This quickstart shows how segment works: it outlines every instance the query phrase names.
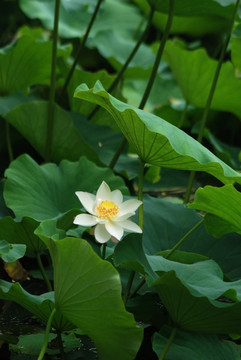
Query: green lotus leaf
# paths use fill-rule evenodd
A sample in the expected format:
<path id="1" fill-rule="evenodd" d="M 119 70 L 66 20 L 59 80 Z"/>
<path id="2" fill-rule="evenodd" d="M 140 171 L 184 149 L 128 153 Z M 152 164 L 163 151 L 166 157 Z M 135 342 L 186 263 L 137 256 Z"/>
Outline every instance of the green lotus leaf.
<path id="1" fill-rule="evenodd" d="M 102 56 L 107 59 L 114 68 L 119 71 L 125 63 L 132 51 L 135 47 L 136 41 L 127 38 L 122 36 L 116 31 L 105 31 L 97 34 L 94 38 L 89 41 L 89 45 L 96 47 Z M 142 44 L 133 58 L 123 75 L 125 77 L 132 78 L 145 78 L 150 76 L 151 71 L 153 64 L 155 60 L 155 56 L 151 48 L 144 44 Z M 83 78 L 81 82 L 86 82 Z M 100 82 L 102 80 L 99 78 Z"/>
<path id="2" fill-rule="evenodd" d="M 76 90 L 74 96 L 78 98 L 93 102 L 103 107 L 110 112 L 123 133 L 129 142 L 135 149 L 142 161 L 158 166 L 185 170 L 204 171 L 209 173 L 225 183 L 231 183 L 235 181 L 241 183 L 241 175 L 224 163 L 198 142 L 181 130 L 162 119 L 145 111 L 137 109 L 118 100 L 106 92 L 98 81 L 93 89 L 89 89 L 85 84 L 80 85 Z"/>
<path id="3" fill-rule="evenodd" d="M 191 0 L 175 0 L 174 7 L 174 14 L 178 16 L 187 16 L 185 17 L 192 16 L 218 16 L 226 18 L 231 18 L 235 4 L 235 0 L 204 0 L 201 2 L 195 2 Z M 167 13 L 169 12 L 169 0 L 147 0 L 150 6 L 151 6 L 157 11 Z"/>
<path id="4" fill-rule="evenodd" d="M 241 320 L 241 280 L 230 282 L 223 281 L 223 273 L 217 263 L 212 260 L 204 260 L 204 257 L 196 254 L 177 252 L 174 256 L 175 261 L 158 256 L 146 255 L 143 251 L 139 240 L 129 236 L 117 245 L 114 256 L 115 265 L 127 267 L 130 270 L 140 271 L 145 277 L 149 286 L 155 287 L 170 316 L 178 328 L 193 332 L 201 332 L 221 334 L 226 333 L 241 333 L 240 318 Z"/>
<path id="5" fill-rule="evenodd" d="M 217 359 L 222 360 L 237 360 L 238 356 L 239 350 L 237 345 L 230 341 L 226 341 L 219 337 L 215 335 L 205 334 L 196 334 L 184 331 L 178 329 L 176 333 L 175 337 L 171 345 L 165 358 L 167 360 L 181 360 L 185 359 L 200 360 L 200 359 L 211 360 Z M 165 326 L 159 332 L 154 334 L 153 341 L 153 349 L 159 357 L 163 351 L 166 344 L 170 336 L 172 328 Z"/>
<path id="6" fill-rule="evenodd" d="M 55 220 L 46 220 L 42 222 L 41 222 L 39 226 L 35 229 L 34 234 L 36 234 L 43 242 L 48 244 L 47 240 L 50 238 L 54 239 L 55 240 L 59 240 L 65 237 L 66 237 L 66 235 L 65 231 L 57 228 L 57 221 Z"/>
<path id="7" fill-rule="evenodd" d="M 241 63 L 239 53 L 240 55 L 241 45 L 241 24 L 238 24 L 234 31 L 232 32 L 231 37 L 230 46 L 231 44 L 231 56 L 232 62 L 240 74 L 241 68 Z"/>
<path id="8" fill-rule="evenodd" d="M 202 3 L 190 0 L 181 1 L 183 0 L 175 0 L 174 15 L 171 28 L 170 33 L 175 34 L 187 34 L 192 38 L 196 36 L 200 37 L 206 34 L 218 33 L 224 33 L 227 29 L 232 15 L 234 0 L 221 1 L 211 0 L 205 0 L 205 7 Z M 160 30 L 164 31 L 167 22 L 169 9 L 169 0 L 149 0 L 155 7 L 157 11 L 154 13 L 153 24 Z M 150 11 L 150 7 L 147 0 L 134 0 L 147 15 Z M 158 12 L 159 8 L 162 12 Z"/>
<path id="9" fill-rule="evenodd" d="M 38 227 L 39 223 L 33 219 L 29 217 L 24 217 L 20 222 L 15 220 L 12 217 L 8 216 L 0 219 L 0 238 L 5 240 L 12 244 L 25 244 L 28 250 L 36 253 L 40 252 L 46 248 L 45 244 L 34 234 L 34 230 Z"/>
<path id="10" fill-rule="evenodd" d="M 107 182 L 111 189 L 120 189 L 122 193 L 128 194 L 128 191 L 124 184 L 124 181 L 119 177 L 115 176 L 111 170 L 106 168 L 100 168 L 82 156 L 78 162 L 71 162 L 67 160 L 62 160 L 59 166 L 52 163 L 45 164 L 40 166 L 28 155 L 22 155 L 11 163 L 10 167 L 5 172 L 6 180 L 4 188 L 4 198 L 7 206 L 14 211 L 16 217 L 28 216 L 38 221 L 61 218 L 72 209 L 80 209 L 82 206 L 74 192 L 81 191 L 93 192 L 97 190 L 103 180 Z"/>
<path id="11" fill-rule="evenodd" d="M 190 208 L 201 210 L 218 217 L 217 222 L 214 217 L 208 219 L 209 225 L 209 229 L 212 227 L 216 228 L 220 226 L 221 222 L 220 219 L 224 220 L 224 229 L 222 229 L 221 234 L 228 232 L 236 232 L 241 234 L 241 193 L 235 189 L 235 187 L 230 184 L 219 188 L 211 186 L 206 186 L 203 188 L 199 188 L 195 194 L 195 198 L 193 203 L 189 204 Z"/>
<path id="12" fill-rule="evenodd" d="M 13 262 L 18 259 L 24 256 L 26 250 L 26 246 L 22 244 L 11 244 L 4 240 L 0 240 L 0 257 L 6 262 Z"/>
<path id="13" fill-rule="evenodd" d="M 205 50 L 201 48 L 194 50 L 187 50 L 180 47 L 174 42 L 168 41 L 165 48 L 165 59 L 169 65 L 180 87 L 187 102 L 198 107 L 203 108 L 205 107 L 218 61 L 210 58 Z M 235 70 L 233 65 L 230 61 L 226 61 L 222 66 L 212 101 L 211 105 L 211 109 L 222 111 L 227 111 L 233 113 L 241 118 L 240 102 L 241 90 L 241 84 L 238 77 L 235 76 Z"/>
<path id="14" fill-rule="evenodd" d="M 73 121 L 69 113 L 68 113 L 58 106 L 56 104 L 54 114 L 54 122 L 53 133 L 54 133 L 51 151 L 51 157 L 52 161 L 57 162 L 64 158 L 73 161 L 78 160 L 80 156 L 85 155 L 91 160 L 99 164 L 101 163 L 96 152 L 93 149 L 83 138 L 74 126 Z M 42 101 L 35 101 L 19 105 L 6 114 L 7 121 L 17 129 L 30 143 L 41 156 L 44 157 L 46 144 L 46 134 L 48 114 L 48 102 Z"/>
<path id="15" fill-rule="evenodd" d="M 0 50 L 0 91 L 2 95 L 6 95 L 11 94 L 17 91 L 27 92 L 28 86 L 36 84 L 48 84 L 50 75 L 51 53 L 51 47 L 52 45 L 50 41 L 46 42 L 39 42 L 28 36 L 23 36 L 17 40 L 17 42 Z"/>
<path id="16" fill-rule="evenodd" d="M 164 254 L 174 247 L 202 218 L 195 210 L 187 208 L 185 205 L 172 203 L 165 199 L 155 198 L 144 193 L 143 199 L 144 209 L 144 224 L 143 235 L 133 234 L 127 235 L 115 248 L 114 256 L 115 266 L 124 265 L 127 269 L 137 271 L 143 274 L 143 266 L 146 261 L 144 256 L 164 252 Z M 195 231 L 188 236 L 178 249 L 185 253 L 196 254 L 199 256 L 199 261 L 203 260 L 202 256 L 216 261 L 220 266 L 226 277 L 232 280 L 237 280 L 241 278 L 241 264 L 240 260 L 241 246 L 241 235 L 234 233 L 228 234 L 218 239 L 212 236 L 207 232 L 206 225 L 206 217 L 205 223 L 201 224 Z M 176 261 L 183 262 L 188 262 L 186 255 Z M 133 221 L 138 222 L 138 216 L 133 216 Z M 175 260 L 176 250 L 172 256 L 171 260 Z M 144 252 L 141 256 L 140 251 Z M 220 221 L 224 222 L 221 218 Z"/>
<path id="17" fill-rule="evenodd" d="M 0 279 L 0 299 L 12 301 L 16 302 L 28 310 L 33 314 L 46 323 L 55 305 L 54 300 L 54 294 L 53 292 L 40 295 L 33 295 L 24 290 L 19 283 L 11 283 Z M 75 328 L 69 321 L 65 319 L 58 309 L 55 314 L 52 322 L 52 326 L 56 329 L 60 331 L 65 331 Z"/>
<path id="18" fill-rule="evenodd" d="M 100 359 L 133 360 L 140 346 L 142 339 L 142 329 L 136 325 L 133 315 L 126 311 L 121 296 L 121 284 L 118 272 L 114 268 L 109 262 L 103 260 L 94 252 L 89 244 L 85 240 L 74 238 L 66 238 L 58 241 L 46 240 L 52 257 L 54 268 L 54 281 L 56 306 L 64 316 L 89 335 L 95 343 L 99 353 Z"/>
<path id="19" fill-rule="evenodd" d="M 100 31 L 107 30 L 112 31 L 115 29 L 121 33 L 129 37 L 129 32 L 137 29 L 141 20 L 141 16 L 133 5 L 117 0 L 106 0 L 104 4 L 101 8 L 91 32 L 92 37 Z M 92 0 L 77 2 L 62 0 L 60 8 L 59 27 L 59 33 L 62 38 L 78 38 L 83 36 L 87 28 L 96 5 L 96 1 Z M 44 26 L 49 30 L 53 30 L 55 1 L 51 0 L 46 1 L 44 0 L 20 0 L 20 8 L 26 15 L 32 19 L 40 19 Z"/>
<path id="20" fill-rule="evenodd" d="M 217 264 L 212 260 L 203 261 L 192 264 L 183 264 L 165 259 L 159 256 L 146 256 L 151 267 L 159 276 L 158 280 L 149 278 L 149 284 L 155 287 L 157 291 L 174 322 L 182 329 L 193 332 L 202 332 L 219 334 L 228 333 L 241 333 L 240 318 L 241 320 L 241 280 L 233 282 L 227 282 L 223 281 L 223 273 Z"/>

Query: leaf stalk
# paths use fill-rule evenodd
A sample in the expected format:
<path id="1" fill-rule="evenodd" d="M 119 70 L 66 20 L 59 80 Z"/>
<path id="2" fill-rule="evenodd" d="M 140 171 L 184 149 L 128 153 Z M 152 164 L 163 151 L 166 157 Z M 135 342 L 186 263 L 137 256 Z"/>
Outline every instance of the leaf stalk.
<path id="1" fill-rule="evenodd" d="M 52 286 L 49 280 L 43 265 L 40 254 L 38 253 L 36 253 L 36 256 L 38 264 L 39 267 L 42 275 L 47 287 L 48 291 L 51 292 L 52 290 Z"/>
<path id="2" fill-rule="evenodd" d="M 108 89 L 106 90 L 110 93 L 115 89 L 123 75 L 125 71 L 128 67 L 131 61 L 138 50 L 140 46 L 144 41 L 148 33 L 152 23 L 153 13 L 154 15 L 154 11 L 151 7 L 151 9 L 147 23 L 146 27 L 144 31 L 139 39 L 136 44 L 126 61 L 117 75 L 115 79 Z M 99 108 L 98 104 L 93 110 L 88 117 L 90 119 L 93 117 Z M 115 156 L 114 156 L 112 161 L 110 161 L 114 163 L 115 166 L 114 160 Z M 124 144 L 125 146 L 126 142 L 126 140 Z M 119 155 L 117 158 L 118 159 Z"/>
<path id="3" fill-rule="evenodd" d="M 165 347 L 164 348 L 164 349 L 160 357 L 159 356 L 159 360 L 164 360 L 167 353 L 175 337 L 177 331 L 177 327 L 174 327 L 172 330 L 171 334 Z"/>
<path id="4" fill-rule="evenodd" d="M 210 90 L 204 110 L 201 121 L 201 125 L 199 131 L 197 141 L 202 144 L 202 141 L 206 124 L 209 112 L 218 80 L 225 55 L 229 42 L 232 31 L 233 25 L 239 8 L 240 2 L 240 0 L 237 0 L 232 16 L 230 23 L 229 28 L 226 35 L 226 39 L 222 48 L 216 69 L 211 86 Z M 190 202 L 189 201 L 189 200 L 192 189 L 195 176 L 195 171 L 191 171 L 189 179 L 186 193 L 184 199 L 184 203 Z"/>
<path id="5" fill-rule="evenodd" d="M 37 360 L 42 360 L 44 357 L 45 352 L 48 344 L 48 340 L 49 334 L 51 327 L 52 321 L 56 311 L 56 307 L 55 309 L 54 307 L 49 317 L 46 328 L 46 332 L 45 333 L 43 345 Z"/>
<path id="6" fill-rule="evenodd" d="M 53 34 L 52 54 L 51 73 L 50 85 L 49 98 L 48 111 L 47 124 L 47 128 L 45 148 L 45 155 L 44 157 L 46 162 L 49 162 L 51 159 L 51 152 L 53 136 L 54 119 L 55 107 L 55 97 L 56 77 L 56 73 L 57 51 L 58 29 L 59 18 L 59 14 L 60 4 L 61 0 L 56 0 L 55 5 L 54 25 Z"/>
<path id="7" fill-rule="evenodd" d="M 95 20 L 101 4 L 103 0 L 98 0 L 96 6 L 89 23 L 88 27 L 80 44 L 78 49 L 77 54 L 69 72 L 66 79 L 64 84 L 60 95 L 60 99 L 62 98 L 66 91 L 68 85 L 72 77 L 73 73 L 80 58 L 82 50 L 87 40 L 92 27 Z"/>
<path id="8" fill-rule="evenodd" d="M 170 0 L 169 3 L 169 8 L 168 19 L 166 25 L 160 44 L 156 57 L 150 77 L 146 88 L 139 106 L 139 109 L 143 109 L 147 101 L 153 86 L 161 59 L 166 42 L 171 28 L 174 12 L 174 6 L 175 0 Z"/>

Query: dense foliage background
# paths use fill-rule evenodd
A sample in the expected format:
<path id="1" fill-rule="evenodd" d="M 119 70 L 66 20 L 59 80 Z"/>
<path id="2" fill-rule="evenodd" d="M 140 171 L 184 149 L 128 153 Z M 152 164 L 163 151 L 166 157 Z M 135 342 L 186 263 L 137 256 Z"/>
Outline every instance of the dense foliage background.
<path id="1" fill-rule="evenodd" d="M 231 0 L 102 0 L 2 0 L 0 6 L 0 185 L 0 306 L 0 356 L 4 359 L 94 359 L 136 360 L 146 359 L 187 360 L 240 360 L 241 314 L 241 173 L 241 101 L 241 1 Z M 120 189 L 127 199 L 138 197 L 144 203 L 133 220 L 143 228 L 143 234 L 126 234 L 117 244 L 110 241 L 103 245 L 95 241 L 90 228 L 73 225 L 74 216 L 85 211 L 75 194 L 76 190 L 95 194 L 104 179 L 112 190 Z"/>

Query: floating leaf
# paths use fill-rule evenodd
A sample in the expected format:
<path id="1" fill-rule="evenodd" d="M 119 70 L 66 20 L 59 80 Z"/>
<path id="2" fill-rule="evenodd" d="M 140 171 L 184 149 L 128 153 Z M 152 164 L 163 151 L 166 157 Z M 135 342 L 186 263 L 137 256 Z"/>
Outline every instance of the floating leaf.
<path id="1" fill-rule="evenodd" d="M 18 259 L 24 256 L 26 250 L 26 246 L 22 244 L 11 244 L 4 240 L 0 240 L 0 257 L 6 262 L 13 262 Z"/>
<path id="2" fill-rule="evenodd" d="M 107 182 L 112 190 L 119 189 L 126 195 L 127 190 L 122 179 L 114 175 L 110 169 L 100 168 L 82 156 L 78 162 L 71 162 L 67 160 L 62 160 L 59 166 L 51 163 L 40 166 L 29 155 L 22 155 L 13 161 L 5 173 L 6 179 L 4 190 L 4 198 L 8 207 L 14 211 L 15 215 L 20 217 L 27 216 L 39 221 L 61 217 L 72 209 L 78 209 L 82 206 L 74 192 L 81 191 L 94 192 L 103 180 Z"/>
<path id="3" fill-rule="evenodd" d="M 0 220 L 0 238 L 6 240 L 10 243 L 15 244 L 25 244 L 28 250 L 30 251 L 39 253 L 46 248 L 45 244 L 33 233 L 39 224 L 38 222 L 33 219 L 28 217 L 24 217 L 20 222 L 14 220 L 12 217 L 8 216 Z"/>
<path id="4" fill-rule="evenodd" d="M 241 175 L 228 166 L 224 163 L 198 142 L 181 130 L 162 119 L 145 111 L 137 109 L 118 100 L 106 92 L 98 81 L 94 88 L 90 89 L 84 84 L 80 85 L 76 90 L 75 97 L 99 104 L 110 112 L 123 133 L 127 139 L 134 147 L 137 153 L 143 161 L 154 165 L 178 169 L 188 170 L 203 171 L 207 172 L 216 177 L 221 181 L 225 183 L 231 183 L 235 181 L 241 183 Z"/>

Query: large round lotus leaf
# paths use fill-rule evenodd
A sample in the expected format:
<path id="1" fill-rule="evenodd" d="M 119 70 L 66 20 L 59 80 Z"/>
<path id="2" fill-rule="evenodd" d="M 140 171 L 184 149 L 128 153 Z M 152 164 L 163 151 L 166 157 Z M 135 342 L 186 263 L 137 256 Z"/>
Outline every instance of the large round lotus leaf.
<path id="1" fill-rule="evenodd" d="M 192 264 L 183 264 L 171 261 L 160 256 L 146 256 L 151 267 L 159 276 L 159 280 L 149 278 L 150 285 L 155 286 L 159 295 L 173 320 L 179 327 L 185 330 L 196 332 L 201 332 L 221 334 L 226 333 L 241 333 L 241 280 L 233 282 L 227 282 L 223 281 L 223 273 L 217 264 L 211 260 L 203 261 Z M 218 301 L 219 298 L 229 299 L 227 301 Z"/>
<path id="2" fill-rule="evenodd" d="M 83 208 L 74 192 L 78 191 L 85 191 L 93 193 L 97 190 L 103 180 L 107 182 L 111 190 L 119 189 L 127 195 L 128 191 L 120 177 L 115 176 L 111 170 L 106 168 L 100 168 L 82 156 L 78 162 L 71 162 L 67 160 L 62 160 L 59 166 L 52 163 L 45 164 L 40 166 L 29 155 L 22 155 L 11 163 L 10 167 L 5 172 L 6 180 L 4 188 L 4 198 L 7 205 L 15 214 L 18 217 L 28 216 L 40 221 L 47 219 L 60 218 L 70 210 Z"/>
<path id="3" fill-rule="evenodd" d="M 103 2 L 90 34 L 92 37 L 100 31 L 106 30 L 113 31 L 114 28 L 119 32 L 128 36 L 130 31 L 135 31 L 139 25 L 141 20 L 141 16 L 136 7 L 124 1 L 114 0 L 107 0 Z M 78 38 L 83 36 L 87 28 L 90 21 L 97 2 L 94 0 L 76 1 L 62 0 L 60 5 L 59 22 L 59 33 L 62 38 Z M 20 0 L 20 8 L 26 15 L 32 19 L 40 19 L 44 26 L 49 30 L 53 30 L 54 18 L 55 0 Z"/>
<path id="4" fill-rule="evenodd" d="M 195 36 L 200 37 L 212 33 L 224 33 L 227 29 L 231 18 L 235 0 L 205 0 L 201 2 L 189 0 L 175 0 L 174 15 L 170 32 L 174 34 L 187 34 L 191 37 Z M 150 7 L 148 1 L 154 6 L 156 10 L 154 14 L 153 23 L 158 29 L 164 30 L 167 22 L 169 9 L 169 0 L 134 0 L 147 15 L 150 11 Z"/>
<path id="5" fill-rule="evenodd" d="M 143 199 L 144 205 L 144 229 L 142 239 L 139 239 L 140 235 L 136 234 L 129 234 L 118 244 L 115 250 L 115 261 L 118 261 L 118 265 L 123 263 L 132 261 L 132 265 L 128 269 L 142 272 L 140 266 L 135 264 L 138 262 L 142 264 L 145 262 L 145 255 L 153 255 L 173 248 L 176 244 L 186 234 L 197 224 L 199 223 L 202 218 L 195 210 L 189 209 L 184 205 L 180 204 L 174 204 L 164 199 L 154 198 L 148 195 L 144 195 Z M 215 260 L 219 265 L 226 276 L 233 280 L 241 279 L 241 264 L 240 260 L 241 246 L 241 235 L 233 233 L 225 235 L 218 239 L 208 234 L 204 222 L 192 233 L 188 236 L 178 249 L 182 251 L 199 254 Z M 137 216 L 133 216 L 133 221 L 138 222 Z"/>
<path id="6" fill-rule="evenodd" d="M 110 263 L 101 259 L 92 249 L 91 247 L 85 240 L 76 238 L 67 238 L 54 242 L 56 241 L 50 240 L 48 246 L 53 260 L 54 270 L 54 281 L 56 305 L 63 315 L 90 336 L 95 343 L 99 353 L 100 359 L 107 360 L 113 359 L 120 360 L 133 360 L 141 344 L 142 338 L 142 329 L 136 325 L 133 315 L 126 311 L 121 296 L 121 281 L 118 273 Z"/>
<path id="7" fill-rule="evenodd" d="M 174 0 L 174 14 L 178 16 L 218 16 L 227 18 L 231 18 L 232 14 L 234 8 L 235 0 L 202 0 L 202 2 L 195 1 L 191 0 Z M 170 0 L 147 0 L 148 3 L 157 11 L 161 12 L 168 13 L 170 8 Z"/>
<path id="8" fill-rule="evenodd" d="M 55 104 L 54 109 L 54 118 L 53 135 L 54 133 L 51 149 L 51 157 L 52 161 L 57 162 L 61 161 L 63 158 L 73 161 L 78 160 L 80 156 L 85 155 L 87 156 L 89 160 L 93 161 L 98 164 L 100 162 L 97 154 L 89 144 L 85 141 L 83 137 L 74 126 L 73 121 L 69 113 L 64 110 Z M 7 113 L 6 120 L 18 130 L 29 142 L 42 157 L 44 157 L 46 145 L 46 137 L 48 114 L 48 102 L 44 101 L 34 101 L 19 105 Z"/>
<path id="9" fill-rule="evenodd" d="M 85 84 L 80 85 L 76 90 L 74 96 L 97 104 L 105 108 L 113 117 L 121 130 L 129 142 L 134 148 L 139 156 L 144 162 L 159 166 L 185 170 L 204 171 L 209 173 L 225 183 L 231 183 L 235 181 L 241 183 L 241 175 L 228 166 L 198 142 L 181 130 L 162 119 L 154 115 L 135 108 L 118 100 L 104 90 L 100 82 L 97 82 L 93 89 L 89 89 Z"/>
<path id="10" fill-rule="evenodd" d="M 31 36 L 24 36 L 19 38 L 16 43 L 3 49 L 0 53 L 0 90 L 1 94 L 6 95 L 11 94 L 17 91 L 27 92 L 27 90 L 30 85 L 41 84 L 48 84 L 49 81 L 51 60 L 51 41 L 43 42 L 35 41 Z"/>
<path id="11" fill-rule="evenodd" d="M 210 58 L 205 50 L 202 48 L 195 50 L 187 50 L 180 47 L 173 41 L 168 41 L 165 48 L 164 56 L 172 71 L 181 89 L 184 96 L 188 103 L 201 108 L 205 107 L 218 62 L 218 61 Z M 217 84 L 211 104 L 211 109 L 230 112 L 241 118 L 240 102 L 241 90 L 241 85 L 240 80 L 235 74 L 235 70 L 233 65 L 229 60 L 222 64 L 222 65 Z"/>

